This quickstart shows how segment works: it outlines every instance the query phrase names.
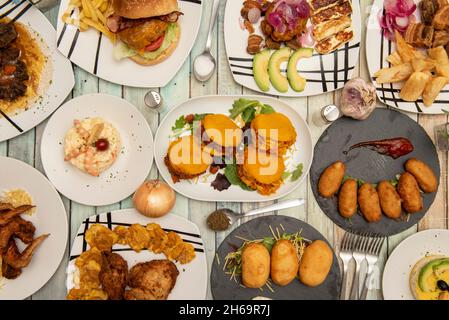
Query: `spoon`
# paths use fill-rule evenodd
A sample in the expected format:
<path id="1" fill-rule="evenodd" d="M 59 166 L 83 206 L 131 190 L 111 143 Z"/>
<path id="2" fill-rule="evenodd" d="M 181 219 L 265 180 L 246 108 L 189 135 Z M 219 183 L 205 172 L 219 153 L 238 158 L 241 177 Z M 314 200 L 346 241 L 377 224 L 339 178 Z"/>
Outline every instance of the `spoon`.
<path id="1" fill-rule="evenodd" d="M 217 18 L 219 4 L 220 0 L 214 0 L 212 5 L 211 18 L 209 25 L 209 29 L 205 48 L 202 54 L 196 57 L 194 61 L 193 70 L 195 78 L 199 81 L 203 82 L 209 80 L 213 74 L 216 66 L 216 62 L 210 51 L 211 51 L 212 41 L 212 34 Z"/>
<path id="2" fill-rule="evenodd" d="M 263 207 L 251 210 L 245 213 L 237 213 L 230 209 L 225 208 L 216 210 L 209 215 L 209 218 L 213 214 L 223 214 L 229 219 L 229 224 L 225 230 L 227 229 L 240 219 L 246 217 L 257 215 L 272 211 L 285 209 L 303 205 L 306 201 L 303 199 L 293 199 L 291 200 L 287 200 Z M 218 231 L 224 231 L 223 229 Z"/>

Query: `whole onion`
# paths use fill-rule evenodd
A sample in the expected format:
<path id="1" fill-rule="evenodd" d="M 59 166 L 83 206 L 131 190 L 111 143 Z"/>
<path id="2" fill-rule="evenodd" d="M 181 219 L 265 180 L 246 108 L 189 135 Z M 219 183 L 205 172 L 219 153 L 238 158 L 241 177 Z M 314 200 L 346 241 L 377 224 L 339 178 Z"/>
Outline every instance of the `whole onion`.
<path id="1" fill-rule="evenodd" d="M 134 208 L 142 214 L 149 217 L 161 217 L 170 212 L 173 207 L 175 203 L 176 197 L 175 193 L 171 187 L 164 182 L 157 180 L 148 180 L 143 183 L 137 190 L 134 194 L 133 197 Z"/>
<path id="2" fill-rule="evenodd" d="M 363 120 L 367 118 L 376 107 L 376 91 L 374 86 L 370 83 L 365 82 L 362 78 L 355 78 L 348 81 L 345 85 L 343 89 L 340 101 L 340 110 L 343 115 L 359 120 Z"/>

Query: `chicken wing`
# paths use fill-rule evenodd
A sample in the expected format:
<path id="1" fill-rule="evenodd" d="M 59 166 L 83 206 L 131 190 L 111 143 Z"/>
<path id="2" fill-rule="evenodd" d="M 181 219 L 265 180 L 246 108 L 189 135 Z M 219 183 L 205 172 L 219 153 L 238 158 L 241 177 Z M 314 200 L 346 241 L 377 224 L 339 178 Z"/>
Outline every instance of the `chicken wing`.
<path id="1" fill-rule="evenodd" d="M 45 234 L 38 237 L 31 242 L 23 251 L 24 252 L 19 252 L 14 240 L 14 245 L 9 246 L 3 258 L 6 263 L 13 268 L 20 269 L 26 267 L 30 262 L 32 258 L 33 254 L 35 250 L 50 234 Z"/>
<path id="2" fill-rule="evenodd" d="M 3 226 L 7 224 L 13 219 L 16 217 L 20 216 L 23 213 L 35 207 L 31 205 L 22 205 L 12 210 L 2 213 L 0 213 L 0 226 Z"/>
<path id="3" fill-rule="evenodd" d="M 34 225 L 30 222 L 23 219 L 19 217 L 15 217 L 10 223 L 0 228 L 0 254 L 4 253 L 8 247 L 9 242 L 11 238 L 16 237 L 26 244 L 32 243 L 34 237 L 35 229 Z"/>

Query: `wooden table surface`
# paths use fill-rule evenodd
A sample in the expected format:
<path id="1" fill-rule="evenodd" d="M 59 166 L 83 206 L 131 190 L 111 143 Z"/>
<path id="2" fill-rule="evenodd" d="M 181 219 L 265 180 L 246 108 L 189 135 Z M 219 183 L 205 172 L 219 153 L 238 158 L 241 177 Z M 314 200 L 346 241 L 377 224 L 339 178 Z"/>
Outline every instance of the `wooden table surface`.
<path id="1" fill-rule="evenodd" d="M 74 68 L 76 83 L 72 93 L 67 99 L 85 94 L 99 92 L 119 96 L 129 101 L 139 108 L 155 133 L 159 122 L 167 111 L 191 97 L 216 94 L 221 95 L 239 94 L 250 95 L 255 93 L 242 87 L 234 82 L 227 62 L 223 37 L 223 20 L 225 1 L 222 1 L 219 11 L 219 20 L 214 32 L 213 45 L 213 53 L 218 63 L 217 71 L 207 83 L 201 83 L 195 80 L 192 74 L 193 59 L 201 52 L 205 42 L 212 0 L 203 0 L 204 6 L 201 29 L 191 54 L 175 77 L 166 87 L 158 89 L 165 102 L 164 110 L 160 115 L 144 107 L 143 98 L 148 89 L 131 88 L 118 85 L 99 79 L 75 66 Z M 29 298 L 34 299 L 64 299 L 66 294 L 66 271 L 71 244 L 82 221 L 90 215 L 133 206 L 129 198 L 119 203 L 101 207 L 92 207 L 81 205 L 62 196 L 69 220 L 69 239 L 65 256 L 54 276 L 42 289 Z M 237 211 L 250 209 L 265 204 L 205 202 L 191 200 L 177 194 L 177 201 L 173 212 L 191 220 L 199 226 L 204 240 L 209 267 L 213 260 L 216 249 L 227 234 L 226 232 L 215 233 L 208 230 L 205 224 L 205 217 L 216 208 L 227 207 Z M 424 218 L 419 224 L 400 234 L 390 237 L 384 247 L 379 265 L 381 270 L 388 256 L 400 241 L 418 231 L 431 228 L 448 228 L 448 183 L 447 179 L 448 157 L 446 152 L 438 152 L 441 169 L 440 189 L 433 204 Z M 308 178 L 296 190 L 286 197 L 307 199 L 305 206 L 299 208 L 284 210 L 280 214 L 291 216 L 307 222 L 320 231 L 337 249 L 344 232 L 327 218 L 316 203 L 311 190 Z M 32 130 L 20 136 L 0 144 L 0 154 L 21 160 L 43 171 L 40 155 L 41 137 L 46 121 Z M 308 98 L 290 98 L 282 99 L 295 108 L 300 115 L 308 121 L 314 143 L 318 139 L 325 128 L 316 126 L 311 122 L 312 114 L 325 105 L 338 101 L 340 92 L 334 92 Z M 358 64 L 353 75 L 369 79 L 365 55 L 365 38 L 366 24 L 372 0 L 361 0 L 362 24 L 362 42 Z M 447 115 L 408 115 L 423 126 L 433 140 L 433 126 L 448 122 Z M 379 283 L 376 290 L 370 290 L 369 299 L 382 299 Z M 56 26 L 57 7 L 45 14 L 51 22 Z M 152 170 L 148 178 L 158 178 L 157 167 L 153 162 Z M 207 298 L 211 298 L 209 289 Z"/>

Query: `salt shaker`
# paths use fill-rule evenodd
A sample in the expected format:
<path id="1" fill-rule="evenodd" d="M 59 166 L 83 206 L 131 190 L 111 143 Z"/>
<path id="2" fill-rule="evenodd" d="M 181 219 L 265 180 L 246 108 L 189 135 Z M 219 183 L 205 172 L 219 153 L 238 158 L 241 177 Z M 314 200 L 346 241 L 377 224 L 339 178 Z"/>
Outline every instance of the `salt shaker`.
<path id="1" fill-rule="evenodd" d="M 332 123 L 342 116 L 342 115 L 338 107 L 334 105 L 328 105 L 323 107 L 312 115 L 312 120 L 315 125 L 320 126 L 330 125 Z"/>
<path id="2" fill-rule="evenodd" d="M 162 106 L 162 98 L 160 94 L 156 91 L 150 90 L 145 94 L 144 101 L 145 105 L 151 109 L 158 112 L 161 110 Z"/>

